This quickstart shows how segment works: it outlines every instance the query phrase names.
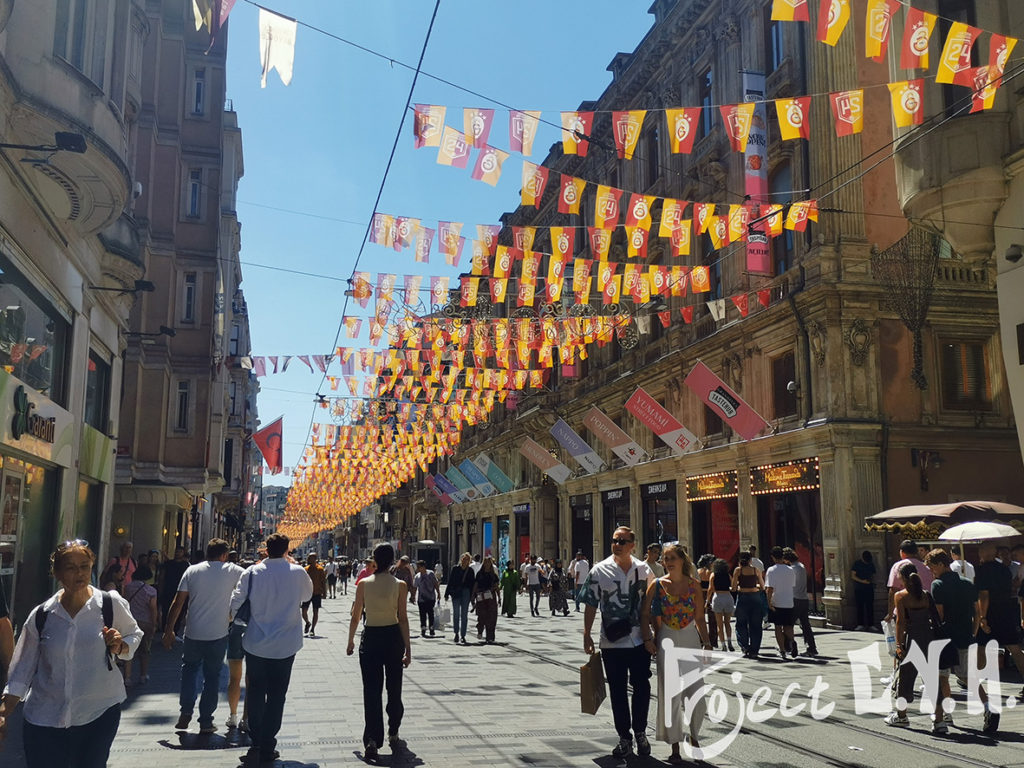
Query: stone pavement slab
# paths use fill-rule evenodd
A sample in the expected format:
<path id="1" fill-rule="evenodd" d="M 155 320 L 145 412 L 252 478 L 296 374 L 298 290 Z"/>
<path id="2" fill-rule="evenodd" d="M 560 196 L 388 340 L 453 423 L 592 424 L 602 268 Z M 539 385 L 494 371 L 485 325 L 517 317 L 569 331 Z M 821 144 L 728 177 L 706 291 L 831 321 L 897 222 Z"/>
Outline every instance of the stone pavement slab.
<path id="1" fill-rule="evenodd" d="M 403 699 L 405 714 L 401 734 L 408 747 L 394 754 L 385 746 L 379 764 L 402 768 L 417 766 L 592 766 L 611 768 L 627 764 L 609 756 L 615 741 L 609 703 L 604 703 L 596 716 L 580 714 L 578 667 L 587 659 L 582 652 L 582 614 L 534 618 L 521 614 L 515 619 L 500 618 L 495 646 L 477 642 L 471 629 L 469 646 L 453 645 L 450 630 L 435 638 L 421 639 L 413 617 L 413 663 L 404 675 Z M 822 630 L 817 635 L 821 658 L 782 662 L 770 649 L 771 638 L 766 632 L 763 659 L 752 662 L 737 658 L 707 679 L 716 686 L 712 709 L 721 710 L 721 723 L 706 722 L 701 734 L 703 747 L 730 739 L 728 750 L 703 765 L 814 768 L 821 766 L 1018 766 L 1024 767 L 1024 706 L 1005 711 L 997 739 L 980 734 L 981 716 L 954 713 L 957 724 L 948 739 L 931 737 L 928 717 L 911 711 L 911 729 L 897 731 L 882 724 L 880 714 L 855 714 L 852 670 L 847 654 L 882 640 L 880 635 Z M 362 691 L 357 657 L 345 655 L 350 595 L 324 601 L 317 638 L 307 639 L 296 660 L 280 735 L 278 768 L 324 768 L 362 764 Z M 200 737 L 194 721 L 188 734 L 175 733 L 180 645 L 172 653 L 155 646 L 149 684 L 131 687 L 109 764 L 113 768 L 137 768 L 142 764 L 171 768 L 234 768 L 247 747 L 245 735 L 222 728 L 228 711 L 223 689 L 217 713 L 218 734 Z M 24 767 L 19 722 L 12 722 L 9 739 L 0 755 L 1 768 Z M 649 732 L 655 752 L 652 759 L 630 758 L 629 765 L 663 766 L 670 748 L 652 740 L 656 707 L 652 701 Z M 809 715 L 809 695 L 820 675 L 819 705 L 834 705 L 830 715 L 820 722 Z M 805 707 L 799 716 L 756 719 L 774 711 L 790 686 L 789 705 Z M 875 696 L 883 696 L 879 670 L 872 677 Z M 1003 685 L 1003 697 L 1020 690 Z M 731 737 L 741 711 L 744 721 Z M 881 648 L 882 667 L 889 663 Z"/>

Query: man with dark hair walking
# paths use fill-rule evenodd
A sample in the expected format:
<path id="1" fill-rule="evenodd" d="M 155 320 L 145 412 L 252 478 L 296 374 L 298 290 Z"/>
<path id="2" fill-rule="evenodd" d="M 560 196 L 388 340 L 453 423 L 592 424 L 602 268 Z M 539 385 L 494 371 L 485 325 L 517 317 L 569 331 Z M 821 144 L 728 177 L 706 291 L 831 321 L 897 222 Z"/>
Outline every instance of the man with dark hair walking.
<path id="1" fill-rule="evenodd" d="M 276 532 L 267 538 L 267 558 L 245 571 L 231 598 L 230 613 L 233 618 L 244 603 L 248 602 L 250 615 L 243 641 L 247 674 L 246 700 L 248 708 L 248 723 L 252 745 L 242 761 L 248 766 L 270 766 L 278 756 L 276 746 L 294 658 L 303 645 L 301 604 L 309 601 L 313 594 L 313 582 L 302 567 L 286 560 L 289 538 Z"/>
<path id="2" fill-rule="evenodd" d="M 304 623 L 304 634 L 314 637 L 315 630 L 322 601 L 326 597 L 327 589 L 326 571 L 318 562 L 318 556 L 311 552 L 307 558 L 307 565 L 305 569 L 310 578 L 313 585 L 313 592 L 311 597 L 301 605 L 301 612 Z M 311 603 L 313 611 L 312 620 L 309 619 L 307 611 Z"/>
<path id="3" fill-rule="evenodd" d="M 818 656 L 814 635 L 809 619 L 809 601 L 807 589 L 807 572 L 803 564 L 799 561 L 796 551 L 789 547 L 783 549 L 783 561 L 792 568 L 795 578 L 793 603 L 794 613 L 794 621 L 799 622 L 806 647 L 804 655 L 810 657 Z M 791 647 L 791 651 L 795 658 L 798 649 L 794 638 Z"/>
<path id="4" fill-rule="evenodd" d="M 175 597 L 169 611 L 163 637 L 163 644 L 169 651 L 175 642 L 174 627 L 187 599 L 188 605 L 184 634 L 184 645 L 180 689 L 180 714 L 175 729 L 186 730 L 191 720 L 197 694 L 198 675 L 202 670 L 203 688 L 199 703 L 199 719 L 200 733 L 209 734 L 217 731 L 212 721 L 218 700 L 219 681 L 227 650 L 229 626 L 227 615 L 232 593 L 244 571 L 240 566 L 227 562 L 230 546 L 225 540 L 214 538 L 209 541 L 206 550 L 206 561 L 188 567 L 183 574 Z"/>

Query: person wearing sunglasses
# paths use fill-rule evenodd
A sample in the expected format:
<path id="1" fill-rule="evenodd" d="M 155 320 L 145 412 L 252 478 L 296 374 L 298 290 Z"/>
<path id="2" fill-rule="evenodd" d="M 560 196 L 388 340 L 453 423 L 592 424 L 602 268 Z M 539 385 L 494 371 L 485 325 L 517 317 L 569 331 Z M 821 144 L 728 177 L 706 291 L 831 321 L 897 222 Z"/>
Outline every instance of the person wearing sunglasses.
<path id="1" fill-rule="evenodd" d="M 29 613 L 22 629 L 10 668 L 10 676 L 0 704 L 0 741 L 5 735 L 6 721 L 20 701 L 25 698 L 23 742 L 27 768 L 105 767 L 120 720 L 122 702 L 127 698 L 123 678 L 113 659 L 131 660 L 144 635 L 132 616 L 128 602 L 119 594 L 95 589 L 90 583 L 96 557 L 84 540 L 64 542 L 51 555 L 52 572 L 63 588 Z"/>
<path id="2" fill-rule="evenodd" d="M 645 562 L 634 557 L 635 535 L 629 527 L 619 527 L 613 532 L 611 556 L 593 566 L 580 591 L 580 597 L 586 606 L 584 614 L 584 652 L 592 655 L 596 649 L 591 633 L 598 607 L 601 611 L 600 646 L 615 726 L 619 740 L 612 753 L 615 758 L 626 758 L 632 753 L 634 736 L 638 756 L 649 756 L 652 750 L 646 734 L 651 690 L 651 655 L 645 647 L 646 640 L 641 631 L 641 608 L 649 585 L 655 579 L 651 569 Z M 628 695 L 627 682 L 633 686 L 632 707 Z"/>

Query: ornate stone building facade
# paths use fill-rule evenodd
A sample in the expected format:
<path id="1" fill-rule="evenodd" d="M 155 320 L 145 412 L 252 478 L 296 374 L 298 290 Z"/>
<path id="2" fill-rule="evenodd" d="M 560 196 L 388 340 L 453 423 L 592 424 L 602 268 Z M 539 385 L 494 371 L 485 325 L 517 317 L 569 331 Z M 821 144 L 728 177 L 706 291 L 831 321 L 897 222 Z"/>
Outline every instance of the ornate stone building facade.
<path id="1" fill-rule="evenodd" d="M 693 552 L 734 558 L 740 546 L 794 545 L 810 573 L 812 602 L 835 624 L 854 624 L 850 564 L 866 549 L 885 563 L 896 553 L 892 540 L 864 530 L 864 517 L 889 507 L 976 497 L 1012 500 L 1024 499 L 1020 452 L 1001 353 L 994 271 L 949 236 L 952 246 L 910 227 L 900 205 L 907 196 L 903 167 L 885 156 L 892 138 L 887 66 L 863 58 L 863 17 L 834 50 L 813 40 L 814 25 L 773 23 L 765 0 L 657 0 L 651 30 L 632 53 L 617 53 L 609 66 L 613 81 L 599 98 L 579 106 L 597 113 L 588 157 L 566 156 L 556 144 L 543 162 L 552 170 L 633 192 L 725 204 L 743 201 L 744 157 L 731 151 L 717 107 L 743 101 L 743 71 L 765 73 L 765 99 L 865 88 L 866 122 L 863 134 L 836 139 L 826 98 L 813 101 L 811 140 L 780 142 L 774 115 L 768 110 L 768 181 L 773 203 L 818 198 L 822 217 L 803 234 L 788 232 L 771 241 L 772 276 L 747 274 L 742 250 L 726 255 L 695 236 L 692 255 L 678 260 L 653 246 L 647 262 L 710 266 L 712 292 L 696 297 L 661 297 L 673 314 L 670 328 L 662 328 L 649 305 L 634 309 L 636 325 L 623 340 L 592 348 L 589 359 L 574 371 L 553 370 L 547 391 L 496 407 L 489 423 L 468 428 L 452 465 L 486 452 L 517 483 L 515 491 L 445 508 L 422 485 L 412 489 L 407 512 L 436 522 L 450 553 L 487 551 L 519 562 L 525 552 L 566 559 L 579 550 L 597 559 L 608 556 L 611 531 L 620 523 L 632 525 L 641 542 L 680 539 Z M 649 113 L 633 161 L 616 159 L 609 110 L 705 106 L 700 132 L 690 155 L 670 154 L 663 113 Z M 733 433 L 682 382 L 698 360 L 708 365 L 772 424 L 771 432 L 748 442 Z M 606 467 L 593 475 L 578 471 L 562 486 L 545 476 L 518 453 L 525 436 L 533 437 L 575 470 L 575 462 L 548 433 L 556 418 L 563 418 L 601 455 Z M 676 457 L 622 406 L 639 384 L 701 439 L 702 450 Z M 583 426 L 583 415 L 596 405 L 642 445 L 650 459 L 629 468 Z M 560 215 L 549 192 L 538 209 L 521 207 L 501 218 L 506 226 L 592 225 L 594 196 L 585 197 L 581 217 Z M 930 304 L 908 306 L 907 292 L 896 290 L 893 269 L 917 267 L 930 259 L 931 266 L 917 272 L 933 289 Z M 742 319 L 728 296 L 768 288 L 771 301 Z M 706 310 L 705 299 L 727 298 L 725 315 L 717 319 Z M 557 315 L 576 311 L 569 291 L 564 304 L 537 309 Z M 612 245 L 611 261 L 626 261 L 621 230 Z M 681 306 L 694 306 L 693 324 L 680 323 Z M 577 254 L 589 258 L 585 238 L 577 237 Z M 541 233 L 536 250 L 551 251 Z M 495 312 L 512 316 L 514 303 Z M 601 313 L 600 298 L 587 310 Z"/>

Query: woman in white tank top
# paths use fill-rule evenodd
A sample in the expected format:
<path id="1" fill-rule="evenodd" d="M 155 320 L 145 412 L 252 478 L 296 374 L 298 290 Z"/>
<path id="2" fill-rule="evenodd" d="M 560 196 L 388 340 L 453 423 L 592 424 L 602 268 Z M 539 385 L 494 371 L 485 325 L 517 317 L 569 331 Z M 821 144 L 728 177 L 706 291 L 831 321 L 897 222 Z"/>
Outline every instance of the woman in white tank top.
<path id="1" fill-rule="evenodd" d="M 365 723 L 363 738 L 365 760 L 375 760 L 384 740 L 383 688 L 387 688 L 388 742 L 394 753 L 403 745 L 398 734 L 404 712 L 401 696 L 403 671 L 412 661 L 407 611 L 408 585 L 388 572 L 394 561 L 394 550 L 390 544 L 381 544 L 374 549 L 373 557 L 377 572 L 362 579 L 357 585 L 349 631 L 348 655 L 354 654 L 354 641 L 360 618 L 365 610 L 366 621 L 359 649 L 359 659 L 362 678 Z"/>

